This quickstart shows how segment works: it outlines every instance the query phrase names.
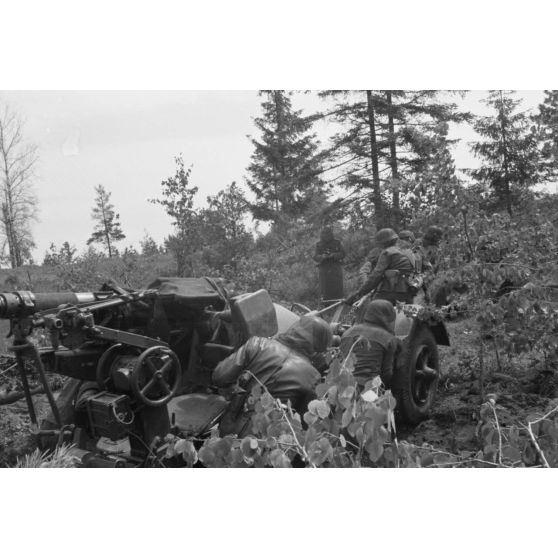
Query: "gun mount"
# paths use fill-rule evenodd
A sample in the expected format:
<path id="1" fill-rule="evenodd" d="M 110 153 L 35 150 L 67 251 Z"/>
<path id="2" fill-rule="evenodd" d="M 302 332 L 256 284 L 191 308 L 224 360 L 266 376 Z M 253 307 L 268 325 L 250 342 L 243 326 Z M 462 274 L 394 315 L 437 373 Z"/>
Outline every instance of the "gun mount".
<path id="1" fill-rule="evenodd" d="M 73 293 L 35 293 L 27 291 L 0 293 L 0 319 L 10 320 L 10 335 L 31 419 L 41 446 L 45 448 L 62 441 L 73 443 L 80 461 L 96 466 L 139 465 L 155 461 L 157 449 L 167 434 L 205 429 L 220 416 L 226 405 L 225 400 L 213 392 L 210 375 L 217 364 L 253 335 L 271 336 L 280 331 L 278 315 L 284 331 L 292 322 L 293 316 L 285 316 L 286 309 L 277 310 L 266 291 L 231 298 L 214 280 L 203 278 L 160 278 L 143 291 L 128 291 L 110 284 L 97 292 Z M 39 426 L 23 363 L 25 359 L 33 362 L 45 390 L 51 409 L 49 417 Z M 56 400 L 50 390 L 46 378 L 46 370 L 68 377 Z M 33 340 L 33 332 L 40 328 L 50 341 L 47 347 L 38 348 Z"/>

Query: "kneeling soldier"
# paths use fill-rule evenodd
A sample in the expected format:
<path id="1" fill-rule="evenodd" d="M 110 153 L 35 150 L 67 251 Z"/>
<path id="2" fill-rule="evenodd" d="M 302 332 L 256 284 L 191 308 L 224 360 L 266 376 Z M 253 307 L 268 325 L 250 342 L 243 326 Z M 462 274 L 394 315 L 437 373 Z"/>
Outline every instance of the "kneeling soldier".
<path id="1" fill-rule="evenodd" d="M 369 303 L 364 314 L 363 322 L 353 326 L 344 333 L 341 340 L 340 350 L 345 357 L 352 351 L 356 358 L 355 368 L 353 373 L 357 382 L 361 388 L 374 377 L 379 376 L 385 385 L 389 385 L 393 375 L 393 371 L 398 345 L 398 341 L 394 334 L 395 319 L 396 315 L 393 305 L 384 300 L 374 300 Z"/>

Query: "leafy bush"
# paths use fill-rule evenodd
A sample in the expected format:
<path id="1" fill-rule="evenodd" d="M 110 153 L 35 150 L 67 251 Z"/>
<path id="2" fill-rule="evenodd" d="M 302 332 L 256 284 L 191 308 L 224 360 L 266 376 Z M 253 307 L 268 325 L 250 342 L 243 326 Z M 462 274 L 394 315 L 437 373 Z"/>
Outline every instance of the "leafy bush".
<path id="1" fill-rule="evenodd" d="M 399 459 L 395 444 L 394 415 L 395 401 L 390 392 L 382 390 L 379 379 L 369 383 L 361 394 L 351 371 L 353 367 L 352 356 L 342 362 L 336 358 L 332 363 L 324 383 L 319 385 L 318 398 L 310 403 L 304 417 L 300 417 L 291 407 L 273 398 L 261 383 L 252 388 L 248 401 L 249 408 L 253 408 L 250 434 L 242 438 L 231 436 L 219 437 L 216 432 L 196 451 L 193 445 L 178 439 L 168 438 L 169 446 L 167 456 L 182 454 L 187 464 L 192 465 L 199 460 L 205 467 L 289 467 L 293 466 L 322 467 L 359 467 L 365 464 L 377 466 L 391 466 Z"/>
<path id="2" fill-rule="evenodd" d="M 76 467 L 78 459 L 69 453 L 71 446 L 63 445 L 58 447 L 51 453 L 47 451 L 43 452 L 36 448 L 32 453 L 17 459 L 15 467 L 18 468 L 72 468 Z"/>

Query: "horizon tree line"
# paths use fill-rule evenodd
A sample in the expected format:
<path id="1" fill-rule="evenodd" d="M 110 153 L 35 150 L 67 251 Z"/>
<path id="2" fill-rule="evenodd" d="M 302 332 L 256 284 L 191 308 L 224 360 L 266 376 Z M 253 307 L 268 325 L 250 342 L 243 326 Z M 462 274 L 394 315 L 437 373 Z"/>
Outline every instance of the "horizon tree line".
<path id="1" fill-rule="evenodd" d="M 261 115 L 254 117 L 256 134 L 250 137 L 253 151 L 244 181 L 251 198 L 234 182 L 215 196 L 209 196 L 204 210 L 193 206 L 197 188 L 189 185 L 191 169 L 186 167 L 181 156 L 175 158 L 177 174 L 162 182 L 161 198 L 150 201 L 163 207 L 171 219 L 175 232 L 164 241 L 167 248 L 177 255 L 179 269 L 195 273 L 192 256 L 196 251 L 209 249 L 208 239 L 236 242 L 238 250 L 245 249 L 248 242 L 243 220 L 247 214 L 257 221 L 269 223 L 273 230 L 287 230 L 291 221 L 305 221 L 314 226 L 343 217 L 371 220 L 377 228 L 388 226 L 398 228 L 407 224 L 421 207 L 433 204 L 456 189 L 473 185 L 485 190 L 487 208 L 512 214 L 532 187 L 556 180 L 558 168 L 558 91 L 548 90 L 535 115 L 519 110 L 520 101 L 513 90 L 490 91 L 484 101 L 491 114 L 482 117 L 461 111 L 456 100 L 466 92 L 380 90 L 353 91 L 349 90 L 317 92 L 324 103 L 324 110 L 308 115 L 292 107 L 292 91 L 262 90 Z M 37 214 L 37 200 L 33 187 L 34 171 L 38 160 L 37 147 L 24 141 L 22 120 L 5 105 L 0 111 L 0 214 L 1 262 L 15 268 L 30 260 L 34 243 L 30 226 Z M 116 252 L 115 243 L 125 239 L 119 216 L 110 200 L 111 193 L 98 184 L 92 214 L 94 229 L 86 244 L 101 244 L 111 258 Z M 481 165 L 467 170 L 465 179 L 457 176 L 448 133 L 451 123 L 469 122 L 480 138 L 469 147 Z M 313 125 L 319 121 L 333 122 L 338 128 L 324 147 L 318 139 Z"/>

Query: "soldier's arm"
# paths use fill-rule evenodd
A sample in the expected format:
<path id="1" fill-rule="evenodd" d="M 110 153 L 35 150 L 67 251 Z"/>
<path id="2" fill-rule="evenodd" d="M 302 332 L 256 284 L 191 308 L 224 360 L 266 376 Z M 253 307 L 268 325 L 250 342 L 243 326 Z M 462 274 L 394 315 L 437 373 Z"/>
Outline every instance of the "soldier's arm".
<path id="1" fill-rule="evenodd" d="M 341 262 L 345 257 L 345 251 L 340 241 L 337 244 L 337 251 L 336 251 L 331 254 L 333 260 L 336 261 Z"/>
<path id="2" fill-rule="evenodd" d="M 361 284 L 365 283 L 372 269 L 372 265 L 370 261 L 367 260 L 361 267 L 359 270 L 359 277 Z"/>
<path id="3" fill-rule="evenodd" d="M 393 370 L 395 362 L 398 345 L 396 337 L 395 337 L 385 350 L 382 362 L 381 377 L 384 384 L 389 384 L 393 376 Z"/>
<path id="4" fill-rule="evenodd" d="M 213 373 L 212 380 L 216 386 L 221 387 L 229 385 L 234 383 L 242 373 L 246 370 L 248 363 L 250 363 L 258 348 L 257 343 L 257 338 L 253 337 L 234 353 L 218 364 Z"/>
<path id="5" fill-rule="evenodd" d="M 317 244 L 316 245 L 315 252 L 313 258 L 315 262 L 320 263 L 324 260 L 324 256 L 322 252 L 322 247 L 320 243 L 319 243 Z"/>
<path id="6" fill-rule="evenodd" d="M 389 258 L 388 254 L 384 251 L 380 256 L 377 263 L 375 268 L 370 274 L 367 280 L 362 287 L 358 290 L 358 297 L 363 296 L 368 293 L 375 289 L 379 285 L 383 278 L 385 272 L 388 268 L 389 264 Z"/>
<path id="7" fill-rule="evenodd" d="M 316 390 L 316 386 L 319 382 L 321 377 L 318 371 L 314 369 L 310 370 L 304 371 L 299 377 L 299 385 L 297 390 L 298 394 L 297 400 L 294 405 L 294 409 L 302 416 L 306 411 L 309 403 L 317 398 Z"/>

